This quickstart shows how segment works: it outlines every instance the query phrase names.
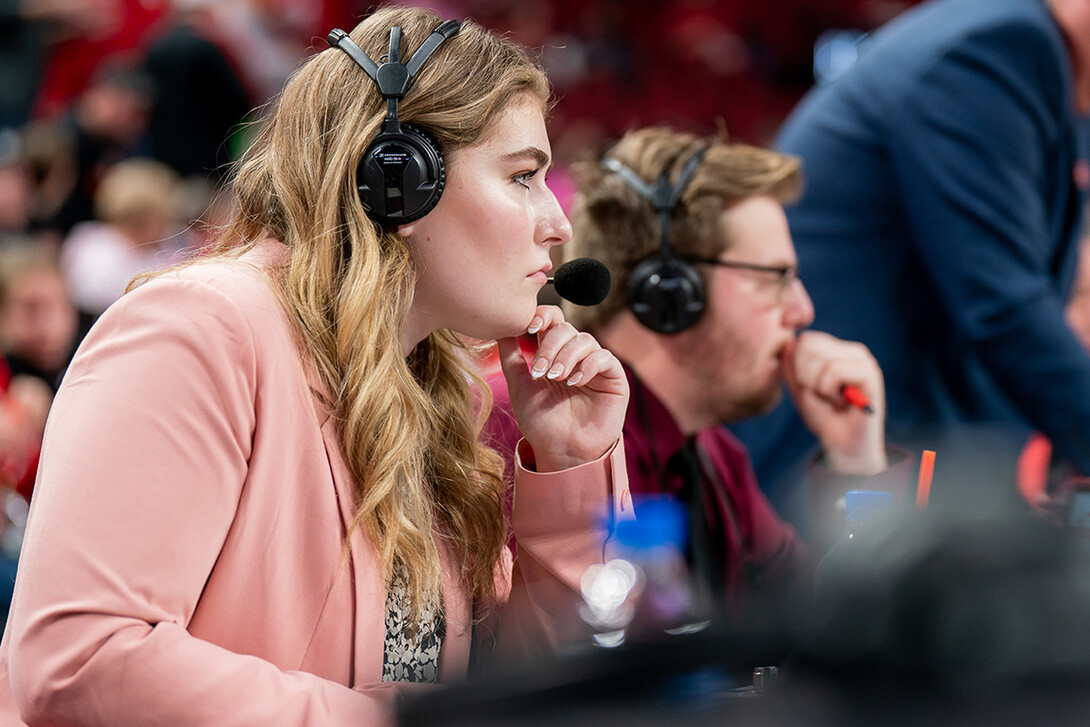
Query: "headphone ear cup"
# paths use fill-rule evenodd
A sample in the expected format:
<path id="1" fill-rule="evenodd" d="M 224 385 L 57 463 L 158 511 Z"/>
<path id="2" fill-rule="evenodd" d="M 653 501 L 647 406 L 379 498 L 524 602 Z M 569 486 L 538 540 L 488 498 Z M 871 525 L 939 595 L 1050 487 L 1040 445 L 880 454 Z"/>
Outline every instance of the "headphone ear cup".
<path id="1" fill-rule="evenodd" d="M 372 220 L 390 226 L 409 223 L 424 216 L 437 205 L 445 186 L 445 163 L 437 145 L 424 130 L 405 123 L 399 133 L 380 133 L 366 150 L 358 165 L 356 182 L 361 202 Z"/>
<path id="2" fill-rule="evenodd" d="M 704 313 L 706 302 L 706 290 L 703 279 L 693 266 L 678 258 L 655 255 L 640 262 L 632 272 L 627 285 L 628 305 L 641 323 L 656 332 L 666 334 L 678 333 L 694 325 Z"/>

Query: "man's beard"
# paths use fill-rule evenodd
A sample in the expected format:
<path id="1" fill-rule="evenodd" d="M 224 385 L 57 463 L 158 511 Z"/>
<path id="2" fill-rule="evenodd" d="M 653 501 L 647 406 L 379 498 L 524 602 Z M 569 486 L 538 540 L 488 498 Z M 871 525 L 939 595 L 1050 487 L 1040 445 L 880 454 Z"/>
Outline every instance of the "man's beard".
<path id="1" fill-rule="evenodd" d="M 783 386 L 780 382 L 773 387 L 766 390 L 752 392 L 748 395 L 729 402 L 722 408 L 727 412 L 720 417 L 725 423 L 733 423 L 765 414 L 773 410 L 783 399 Z"/>

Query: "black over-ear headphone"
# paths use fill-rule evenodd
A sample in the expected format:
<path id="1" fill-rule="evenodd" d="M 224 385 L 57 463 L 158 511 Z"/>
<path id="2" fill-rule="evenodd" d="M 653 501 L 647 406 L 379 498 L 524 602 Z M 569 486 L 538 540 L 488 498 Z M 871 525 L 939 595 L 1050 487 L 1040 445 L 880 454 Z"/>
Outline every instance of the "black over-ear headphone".
<path id="1" fill-rule="evenodd" d="M 701 275 L 689 262 L 673 253 L 669 240 L 671 217 L 676 208 L 682 193 L 689 184 L 704 156 L 706 149 L 701 149 L 692 155 L 685 164 L 676 185 L 670 185 L 668 168 L 664 170 L 653 187 L 649 185 L 628 167 L 612 158 L 606 158 L 600 163 L 603 169 L 615 173 L 638 193 L 650 201 L 660 218 L 660 250 L 640 261 L 630 275 L 627 286 L 627 301 L 630 308 L 641 323 L 652 330 L 664 334 L 678 333 L 694 325 L 705 311 L 706 289 Z"/>
<path id="2" fill-rule="evenodd" d="M 380 92 L 387 103 L 387 113 L 380 132 L 368 147 L 358 164 L 356 182 L 361 201 L 374 221 L 390 227 L 414 221 L 429 213 L 438 202 L 445 186 L 445 165 L 437 144 L 424 130 L 409 124 L 401 125 L 397 112 L 398 102 L 404 97 L 423 64 L 442 43 L 459 32 L 462 23 L 450 19 L 437 27 L 406 64 L 400 63 L 401 26 L 391 27 L 388 56 L 381 65 L 376 64 L 343 30 L 334 29 L 327 36 L 328 43 L 348 54 L 378 86 Z"/>

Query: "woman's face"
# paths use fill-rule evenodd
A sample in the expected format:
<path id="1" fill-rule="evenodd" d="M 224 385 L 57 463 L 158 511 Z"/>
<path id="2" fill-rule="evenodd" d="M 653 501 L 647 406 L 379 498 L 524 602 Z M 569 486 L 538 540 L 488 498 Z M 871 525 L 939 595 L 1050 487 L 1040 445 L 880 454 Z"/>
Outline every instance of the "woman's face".
<path id="1" fill-rule="evenodd" d="M 570 240 L 571 226 L 544 178 L 552 159 L 541 103 L 528 96 L 517 100 L 500 116 L 482 142 L 447 155 L 447 186 L 436 208 L 420 220 L 399 228 L 414 256 L 419 272 L 413 305 L 406 321 L 403 343 L 408 351 L 433 330 L 447 328 L 468 336 L 486 340 L 523 334 L 535 313 L 538 293 L 550 268 L 550 247 Z"/>

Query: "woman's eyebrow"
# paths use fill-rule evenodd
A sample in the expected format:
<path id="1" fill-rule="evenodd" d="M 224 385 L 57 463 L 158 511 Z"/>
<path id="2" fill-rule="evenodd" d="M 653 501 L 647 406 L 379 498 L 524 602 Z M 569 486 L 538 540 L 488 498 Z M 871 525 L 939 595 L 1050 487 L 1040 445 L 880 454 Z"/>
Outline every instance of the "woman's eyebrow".
<path id="1" fill-rule="evenodd" d="M 501 158 L 505 161 L 517 161 L 525 159 L 533 160 L 539 167 L 551 167 L 551 161 L 549 155 L 538 147 L 530 146 L 523 149 L 503 155 Z"/>

